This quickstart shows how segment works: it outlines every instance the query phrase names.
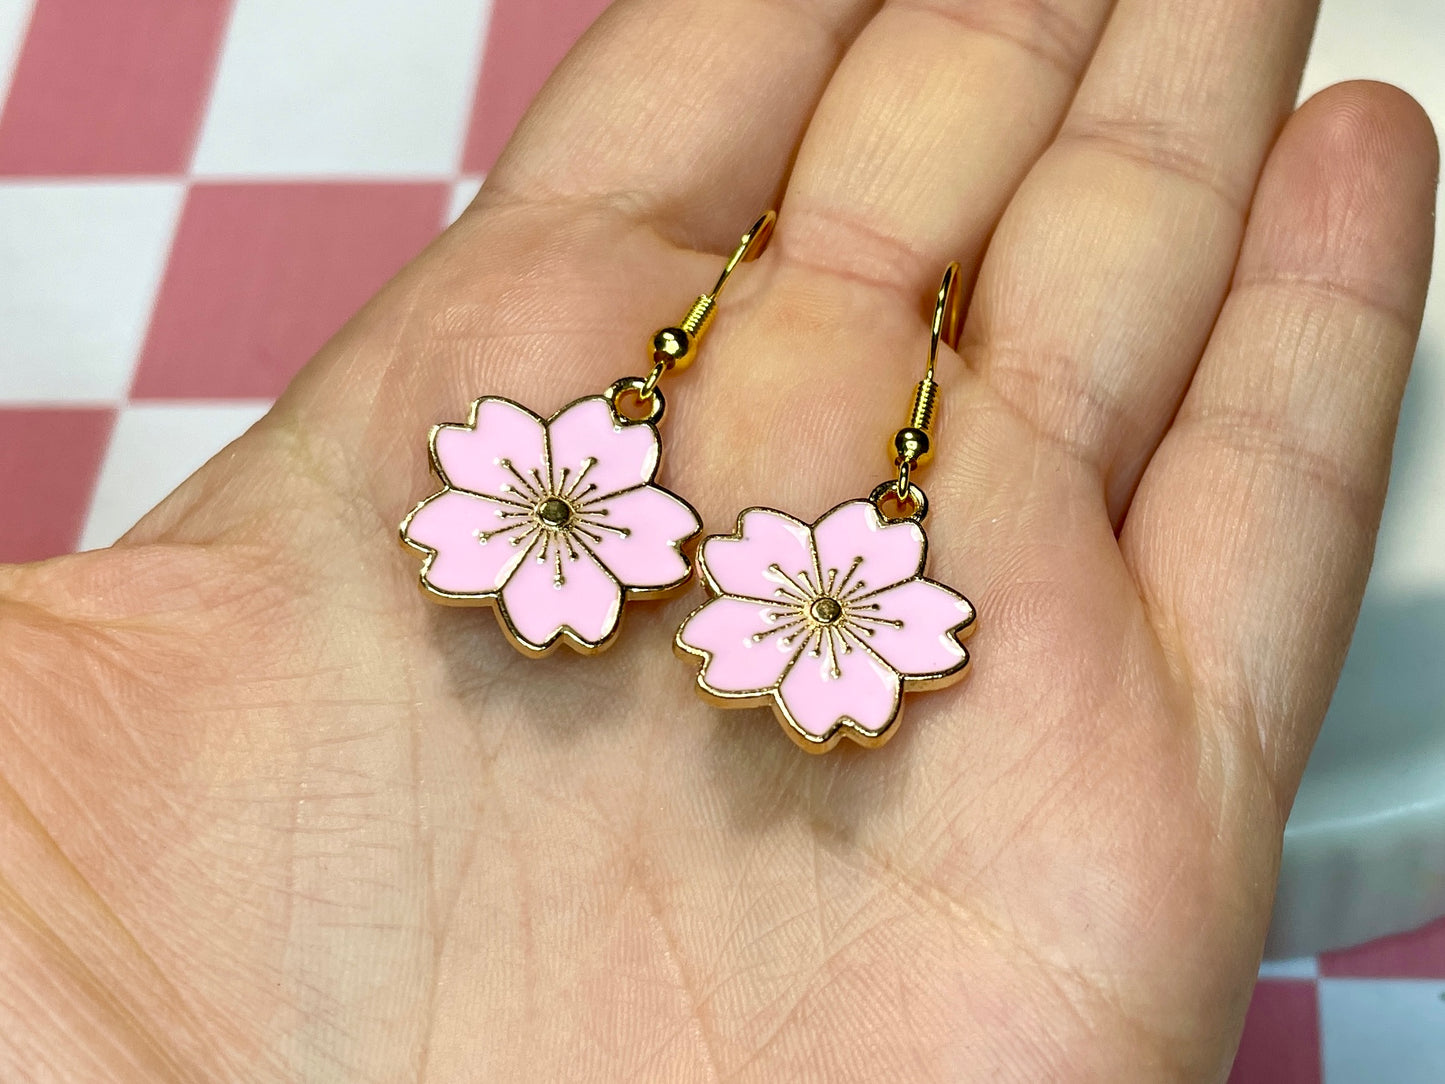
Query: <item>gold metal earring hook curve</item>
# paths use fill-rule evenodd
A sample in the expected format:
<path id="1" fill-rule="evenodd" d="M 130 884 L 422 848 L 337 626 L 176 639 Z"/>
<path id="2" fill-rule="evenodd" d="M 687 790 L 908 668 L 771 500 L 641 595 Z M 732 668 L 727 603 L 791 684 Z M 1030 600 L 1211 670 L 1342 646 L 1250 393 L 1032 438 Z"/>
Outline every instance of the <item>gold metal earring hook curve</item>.
<path id="1" fill-rule="evenodd" d="M 928 380 L 932 380 L 940 342 L 946 343 L 951 349 L 956 349 L 960 336 L 963 318 L 963 292 L 960 286 L 961 265 L 956 261 L 950 263 L 945 270 L 937 296 L 932 322 L 927 374 Z"/>
<path id="2" fill-rule="evenodd" d="M 670 371 L 685 369 L 695 359 L 700 341 L 710 325 L 716 311 L 718 297 L 733 273 L 741 263 L 756 260 L 766 249 L 774 231 L 777 216 L 775 211 L 770 209 L 764 213 L 742 237 L 738 245 L 725 264 L 713 289 L 697 298 L 679 325 L 662 329 L 654 335 L 651 343 L 652 369 L 638 394 L 645 400 L 650 398 L 661 377 Z"/>
<path id="3" fill-rule="evenodd" d="M 740 263 L 753 261 L 760 257 L 766 249 L 772 237 L 775 228 L 777 216 L 775 211 L 770 209 L 764 213 L 742 237 L 737 247 L 727 262 L 709 296 L 715 301 L 733 272 Z"/>

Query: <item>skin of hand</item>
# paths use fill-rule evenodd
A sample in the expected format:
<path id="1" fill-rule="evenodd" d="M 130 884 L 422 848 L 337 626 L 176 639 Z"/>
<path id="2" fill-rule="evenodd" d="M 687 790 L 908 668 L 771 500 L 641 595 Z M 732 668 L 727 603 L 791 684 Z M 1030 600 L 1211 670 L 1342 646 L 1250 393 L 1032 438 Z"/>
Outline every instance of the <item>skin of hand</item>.
<path id="1" fill-rule="evenodd" d="M 1090 1081 L 1223 1080 L 1242 1024 L 1269 914 L 1284 821 L 1345 652 L 1371 558 L 1399 402 L 1419 327 L 1430 257 L 1436 149 L 1428 119 L 1404 93 L 1376 83 L 1336 86 L 1293 111 L 1314 10 L 1295 0 L 622 0 L 576 47 L 528 115 L 470 211 L 323 348 L 264 421 L 208 464 L 110 550 L 0 569 L 0 1069 L 4 1079 L 92 1081 Z M 668 379 L 662 482 L 695 503 L 713 532 L 755 502 L 811 518 L 890 476 L 888 444 L 925 357 L 927 309 L 944 263 L 961 259 L 972 294 L 960 350 L 940 358 L 943 412 L 927 472 L 933 574 L 972 597 L 980 614 L 970 681 L 916 698 L 887 748 L 805 756 L 763 711 L 721 712 L 699 701 L 669 638 L 699 595 L 630 607 L 619 644 L 602 658 L 517 656 L 487 612 L 426 605 L 395 525 L 430 486 L 425 432 L 483 394 L 506 394 L 545 413 L 645 368 L 652 330 L 676 321 L 759 211 L 776 203 L 782 217 L 769 253 L 737 274 L 696 366 Z"/>

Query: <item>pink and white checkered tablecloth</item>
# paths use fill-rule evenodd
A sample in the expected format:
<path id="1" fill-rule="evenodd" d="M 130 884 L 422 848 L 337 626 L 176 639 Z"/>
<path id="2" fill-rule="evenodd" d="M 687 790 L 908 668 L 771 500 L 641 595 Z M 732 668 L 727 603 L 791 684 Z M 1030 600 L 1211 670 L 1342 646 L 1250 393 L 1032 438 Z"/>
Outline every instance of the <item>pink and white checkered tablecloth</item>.
<path id="1" fill-rule="evenodd" d="M 0 130 L 0 561 L 24 561 L 109 543 L 208 456 L 246 428 L 336 327 L 459 211 L 477 187 L 530 97 L 603 0 L 0 0 L 0 87 L 8 86 Z M 1265 966 L 1232 1080 L 1244 1084 L 1435 1084 L 1445 1083 L 1445 927 L 1445 921 L 1423 931 L 1322 958 Z"/>

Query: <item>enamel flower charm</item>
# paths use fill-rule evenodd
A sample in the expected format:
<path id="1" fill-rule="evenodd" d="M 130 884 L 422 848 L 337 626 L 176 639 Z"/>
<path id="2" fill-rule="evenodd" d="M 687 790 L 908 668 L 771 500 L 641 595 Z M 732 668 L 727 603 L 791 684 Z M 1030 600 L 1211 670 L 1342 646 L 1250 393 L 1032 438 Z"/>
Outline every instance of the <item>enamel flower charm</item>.
<path id="1" fill-rule="evenodd" d="M 617 412 L 614 395 L 579 399 L 546 421 L 510 399 L 491 397 L 475 400 L 468 424 L 435 426 L 430 439 L 432 468 L 444 487 L 417 505 L 401 525 L 402 542 L 424 554 L 420 586 L 437 600 L 464 605 L 492 605 L 512 644 L 527 654 L 542 655 L 563 643 L 585 654 L 603 650 L 617 633 L 623 603 L 631 598 L 664 596 L 685 588 L 692 571 L 683 547 L 701 532 L 698 514 L 677 496 L 653 484 L 659 466 L 660 440 L 652 418 L 635 421 Z"/>
<path id="2" fill-rule="evenodd" d="M 678 326 L 661 328 L 652 337 L 648 375 L 621 377 L 599 394 L 577 400 L 547 420 L 508 398 L 486 397 L 475 400 L 468 423 L 435 425 L 430 436 L 431 465 L 443 488 L 417 505 L 400 526 L 402 544 L 423 554 L 419 583 L 428 597 L 443 603 L 492 606 L 511 643 L 526 655 L 543 656 L 562 644 L 587 655 L 609 647 L 618 630 L 624 603 L 635 598 L 666 597 L 687 587 L 692 569 L 685 549 L 702 529 L 693 507 L 655 483 L 662 449 L 658 427 L 667 406 L 659 381 L 691 364 L 716 313 L 718 296 L 738 265 L 759 258 L 771 238 L 776 215 L 768 210 L 744 236 L 709 293 L 699 295 Z"/>
<path id="3" fill-rule="evenodd" d="M 703 693 L 723 706 L 771 705 L 789 733 L 802 748 L 821 753 L 846 736 L 865 746 L 878 746 L 890 737 L 901 714 L 903 692 L 945 686 L 963 677 L 969 657 L 958 636 L 974 622 L 974 608 L 960 593 L 924 577 L 927 538 L 917 519 L 887 520 L 871 499 L 842 503 L 811 526 L 774 509 L 754 508 L 744 511 L 732 536 L 709 536 L 699 549 L 698 566 L 710 598 L 683 623 L 674 642 L 680 653 L 704 660 L 696 681 Z"/>

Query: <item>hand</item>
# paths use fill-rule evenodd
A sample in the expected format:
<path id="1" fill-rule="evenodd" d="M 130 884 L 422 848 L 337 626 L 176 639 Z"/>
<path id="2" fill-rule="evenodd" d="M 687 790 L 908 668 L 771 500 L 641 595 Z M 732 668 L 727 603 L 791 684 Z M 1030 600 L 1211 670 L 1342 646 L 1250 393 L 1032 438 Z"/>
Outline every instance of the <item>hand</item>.
<path id="1" fill-rule="evenodd" d="M 1118 0 L 905 0 L 624 0 L 606 15 L 553 78 L 469 212 L 322 350 L 267 418 L 188 482 L 111 550 L 0 571 L 1 1077 L 73 1080 L 1206 1080 L 1226 1073 L 1261 950 L 1285 817 L 1344 654 L 1365 579 L 1429 263 L 1435 142 L 1420 107 L 1385 85 L 1336 86 L 1290 115 L 1314 11 L 1304 0 Z M 662 482 L 692 500 L 714 532 L 759 501 L 811 518 L 889 476 L 887 446 L 926 353 L 925 308 L 948 259 L 975 283 L 960 353 L 942 358 L 943 415 L 929 472 L 933 574 L 971 596 L 980 613 L 970 682 L 915 699 L 886 749 L 805 756 L 763 711 L 722 713 L 700 702 L 669 638 L 700 592 L 668 605 L 634 604 L 619 645 L 603 658 L 517 656 L 486 611 L 438 609 L 417 596 L 417 559 L 394 544 L 399 518 L 428 491 L 425 432 L 483 394 L 506 394 L 546 412 L 644 368 L 649 335 L 678 318 L 758 212 L 781 198 L 780 229 L 766 258 L 738 275 L 697 365 L 670 379 Z"/>

